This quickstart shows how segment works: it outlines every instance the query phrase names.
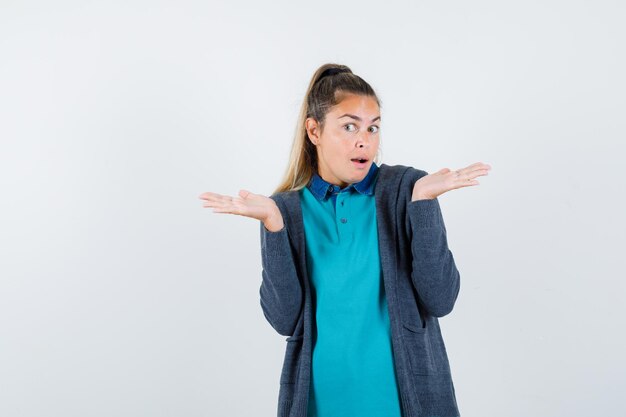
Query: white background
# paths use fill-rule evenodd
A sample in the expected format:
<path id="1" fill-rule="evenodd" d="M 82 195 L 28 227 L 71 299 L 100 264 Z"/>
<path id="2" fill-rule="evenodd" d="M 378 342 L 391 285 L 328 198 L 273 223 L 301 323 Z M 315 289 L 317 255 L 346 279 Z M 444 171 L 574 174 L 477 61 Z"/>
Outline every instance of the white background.
<path id="1" fill-rule="evenodd" d="M 625 5 L 618 1 L 323 1 L 311 2 L 119 1 L 0 1 L 0 416 L 31 416 L 275 416 L 285 341 L 266 322 L 259 303 L 261 270 L 258 220 L 211 212 L 197 197 L 206 190 L 235 196 L 241 188 L 269 196 L 285 170 L 299 106 L 314 70 L 328 61 L 347 65 L 374 87 L 382 101 L 382 163 L 409 165 L 432 172 L 444 167 L 456 169 L 481 160 L 493 167 L 477 186 L 450 191 L 439 197 L 448 231 L 448 242 L 461 273 L 461 290 L 453 312 L 440 319 L 462 417 L 572 417 L 620 415 L 626 382 L 624 298 L 626 104 Z"/>

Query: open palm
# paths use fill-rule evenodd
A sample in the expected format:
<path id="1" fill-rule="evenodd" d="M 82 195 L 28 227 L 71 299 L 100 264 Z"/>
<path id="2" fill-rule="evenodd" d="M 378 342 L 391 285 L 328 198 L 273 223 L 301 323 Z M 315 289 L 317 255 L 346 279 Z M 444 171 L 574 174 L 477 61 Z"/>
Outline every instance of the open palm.
<path id="1" fill-rule="evenodd" d="M 229 213 L 249 217 L 263 221 L 265 221 L 280 212 L 279 211 L 275 201 L 270 198 L 260 194 L 255 194 L 246 190 L 240 190 L 239 195 L 235 197 L 223 195 L 211 192 L 205 192 L 198 197 L 204 200 L 203 207 L 212 207 L 214 213 Z"/>
<path id="2" fill-rule="evenodd" d="M 448 168 L 444 168 L 436 172 L 424 176 L 417 180 L 413 187 L 412 200 L 427 199 L 433 199 L 450 190 L 479 185 L 479 182 L 474 178 L 487 175 L 492 166 L 481 162 L 477 162 L 466 167 L 452 171 Z"/>

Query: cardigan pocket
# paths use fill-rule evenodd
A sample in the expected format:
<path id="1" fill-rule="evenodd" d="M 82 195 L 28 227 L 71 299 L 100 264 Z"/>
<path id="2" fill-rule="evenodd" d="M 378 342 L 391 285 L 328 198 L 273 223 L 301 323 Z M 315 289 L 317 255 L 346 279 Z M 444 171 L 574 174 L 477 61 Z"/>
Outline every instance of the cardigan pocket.
<path id="1" fill-rule="evenodd" d="M 437 331 L 437 327 L 423 327 L 407 322 L 403 322 L 404 331 L 403 336 L 409 357 L 409 362 L 414 374 L 421 375 L 429 375 L 450 373 L 450 370 L 444 344 L 440 334 Z"/>
<path id="2" fill-rule="evenodd" d="M 425 327 L 421 327 L 410 323 L 403 322 L 403 338 L 405 342 L 406 350 L 409 357 L 409 360 L 413 373 L 423 375 L 428 375 L 437 373 L 433 360 L 429 334 Z"/>
<path id="3" fill-rule="evenodd" d="M 412 332 L 417 333 L 421 333 L 425 332 L 425 327 L 417 326 L 413 324 L 407 323 L 403 323 L 404 328 L 405 327 Z"/>
<path id="4" fill-rule="evenodd" d="M 286 340 L 286 346 L 284 359 L 280 379 L 280 384 L 292 384 L 296 382 L 298 373 L 298 367 L 300 360 L 303 344 L 303 334 L 290 336 Z"/>

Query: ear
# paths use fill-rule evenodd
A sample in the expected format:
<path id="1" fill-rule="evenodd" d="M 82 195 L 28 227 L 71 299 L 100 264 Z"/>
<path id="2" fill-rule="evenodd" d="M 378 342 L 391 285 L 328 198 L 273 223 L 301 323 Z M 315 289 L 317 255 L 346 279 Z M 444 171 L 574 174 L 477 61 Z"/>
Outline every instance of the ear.
<path id="1" fill-rule="evenodd" d="M 319 141 L 319 126 L 316 120 L 310 117 L 305 120 L 305 130 L 307 131 L 307 135 L 310 141 L 315 145 L 317 145 Z"/>

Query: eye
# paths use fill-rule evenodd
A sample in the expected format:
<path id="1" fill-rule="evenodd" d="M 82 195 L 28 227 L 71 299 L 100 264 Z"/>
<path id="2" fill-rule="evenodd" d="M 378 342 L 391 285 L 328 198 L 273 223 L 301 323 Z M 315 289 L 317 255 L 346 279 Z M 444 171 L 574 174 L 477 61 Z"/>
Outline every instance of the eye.
<path id="1" fill-rule="evenodd" d="M 377 133 L 379 129 L 379 126 L 375 125 L 374 125 L 370 127 L 375 129 L 374 130 L 372 133 Z"/>
<path id="2" fill-rule="evenodd" d="M 348 123 L 350 124 L 344 125 L 344 128 L 346 128 L 350 126 L 356 126 L 352 123 Z M 351 132 L 355 130 L 345 129 Z"/>

